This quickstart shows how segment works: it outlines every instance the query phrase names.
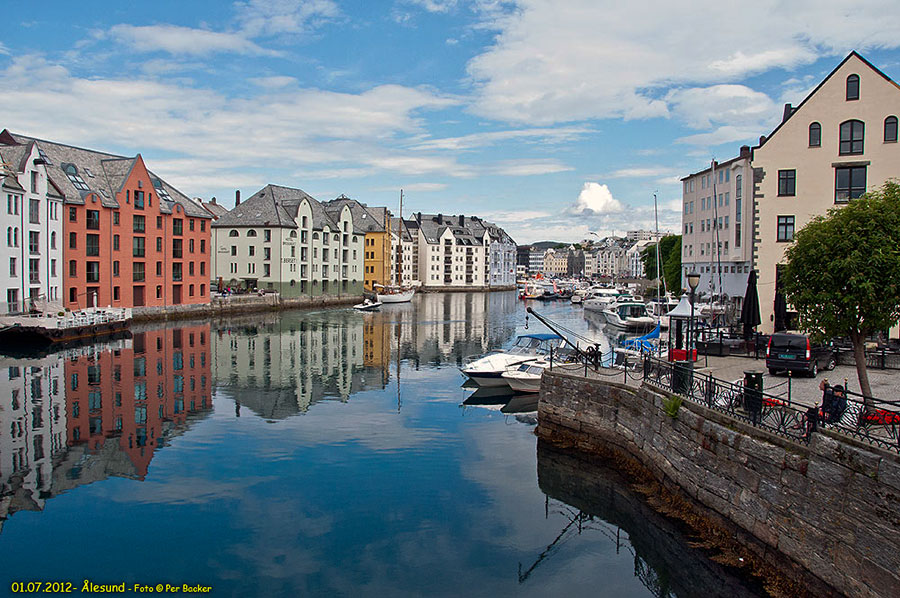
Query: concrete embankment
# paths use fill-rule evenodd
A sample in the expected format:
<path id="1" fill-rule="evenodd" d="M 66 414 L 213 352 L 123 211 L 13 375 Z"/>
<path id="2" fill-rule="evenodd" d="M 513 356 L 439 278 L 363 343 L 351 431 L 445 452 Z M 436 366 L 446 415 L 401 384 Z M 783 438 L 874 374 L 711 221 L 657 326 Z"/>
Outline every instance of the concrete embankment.
<path id="1" fill-rule="evenodd" d="M 363 299 L 361 295 L 346 295 L 336 296 L 324 295 L 313 297 L 282 298 L 275 294 L 265 294 L 261 296 L 255 295 L 235 295 L 212 299 L 209 304 L 182 305 L 174 305 L 159 307 L 139 307 L 132 310 L 134 321 L 143 321 L 194 319 L 257 312 L 277 311 L 287 309 L 319 308 L 360 303 Z"/>
<path id="2" fill-rule="evenodd" d="M 900 583 L 900 456 L 826 431 L 815 433 L 808 445 L 788 440 L 685 400 L 674 419 L 663 412 L 664 391 L 645 385 L 637 388 L 560 372 L 545 372 L 539 404 L 538 436 L 543 440 L 604 458 L 643 484 L 657 484 L 660 491 L 654 502 L 669 505 L 667 513 L 678 517 L 720 544 L 735 543 L 729 550 L 742 551 L 757 564 L 758 575 L 772 579 L 773 594 L 795 595 L 873 597 L 893 595 Z"/>

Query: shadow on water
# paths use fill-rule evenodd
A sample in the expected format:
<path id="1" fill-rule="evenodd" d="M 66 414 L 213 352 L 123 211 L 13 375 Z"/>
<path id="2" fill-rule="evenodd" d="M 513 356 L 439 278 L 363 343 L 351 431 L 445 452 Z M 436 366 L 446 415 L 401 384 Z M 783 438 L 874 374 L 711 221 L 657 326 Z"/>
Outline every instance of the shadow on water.
<path id="1" fill-rule="evenodd" d="M 539 488 L 547 495 L 546 515 L 562 515 L 567 521 L 559 534 L 533 562 L 520 564 L 519 581 L 525 582 L 533 571 L 554 554 L 557 548 L 572 534 L 603 534 L 616 546 L 616 551 L 626 550 L 632 553 L 634 561 L 634 574 L 653 595 L 662 598 L 703 598 L 711 596 L 728 596 L 732 598 L 747 598 L 767 595 L 762 589 L 736 575 L 734 571 L 717 563 L 701 550 L 693 546 L 677 525 L 652 509 L 618 473 L 602 465 L 555 449 L 539 441 L 537 450 Z"/>

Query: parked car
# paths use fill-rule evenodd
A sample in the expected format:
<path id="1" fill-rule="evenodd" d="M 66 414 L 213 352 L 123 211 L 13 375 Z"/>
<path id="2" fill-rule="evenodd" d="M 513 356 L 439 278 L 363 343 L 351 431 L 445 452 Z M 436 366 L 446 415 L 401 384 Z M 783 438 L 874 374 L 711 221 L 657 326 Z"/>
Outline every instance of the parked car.
<path id="1" fill-rule="evenodd" d="M 832 343 L 823 344 L 814 342 L 805 334 L 791 333 L 775 333 L 769 337 L 766 353 L 766 366 L 772 376 L 780 371 L 803 372 L 815 378 L 820 368 L 832 371 L 836 364 L 836 356 L 834 347 Z"/>

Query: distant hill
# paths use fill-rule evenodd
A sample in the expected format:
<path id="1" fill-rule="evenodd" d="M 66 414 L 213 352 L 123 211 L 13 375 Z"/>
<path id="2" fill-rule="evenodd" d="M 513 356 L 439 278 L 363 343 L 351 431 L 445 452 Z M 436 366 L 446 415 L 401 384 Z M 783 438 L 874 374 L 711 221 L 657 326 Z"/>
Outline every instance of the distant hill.
<path id="1" fill-rule="evenodd" d="M 538 249 L 542 249 L 547 250 L 545 249 L 553 248 L 559 245 L 564 245 L 568 246 L 568 244 L 552 241 L 542 241 L 540 242 L 532 243 L 531 246 Z"/>

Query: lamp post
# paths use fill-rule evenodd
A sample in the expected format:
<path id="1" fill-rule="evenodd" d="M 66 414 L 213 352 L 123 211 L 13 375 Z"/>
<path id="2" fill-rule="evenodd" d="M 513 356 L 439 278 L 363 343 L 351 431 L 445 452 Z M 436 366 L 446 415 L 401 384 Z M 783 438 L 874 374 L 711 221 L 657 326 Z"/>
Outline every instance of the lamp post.
<path id="1" fill-rule="evenodd" d="M 688 357 L 691 361 L 695 361 L 693 350 L 694 320 L 694 304 L 695 292 L 700 280 L 700 276 L 697 272 L 693 271 L 687 275 L 687 280 L 690 290 L 690 295 L 691 311 L 688 330 Z"/>

